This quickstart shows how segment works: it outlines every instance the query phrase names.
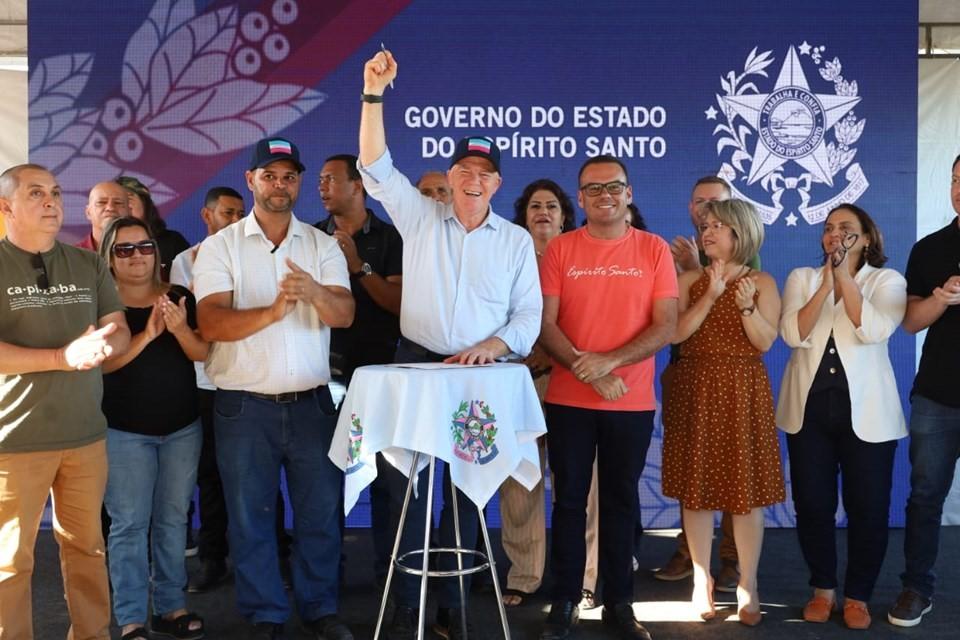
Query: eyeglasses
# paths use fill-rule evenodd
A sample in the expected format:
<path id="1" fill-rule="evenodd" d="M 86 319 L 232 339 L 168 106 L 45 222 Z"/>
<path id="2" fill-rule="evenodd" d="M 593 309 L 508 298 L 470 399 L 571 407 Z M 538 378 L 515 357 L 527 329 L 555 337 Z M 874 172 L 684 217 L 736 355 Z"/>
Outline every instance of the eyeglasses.
<path id="1" fill-rule="evenodd" d="M 37 272 L 36 283 L 39 288 L 45 290 L 50 287 L 48 275 L 41 253 L 38 253 L 31 256 L 31 265 Z"/>
<path id="2" fill-rule="evenodd" d="M 716 221 L 712 223 L 708 223 L 704 222 L 696 226 L 698 230 L 701 235 L 710 230 L 716 231 L 720 231 L 728 226 L 722 222 Z"/>
<path id="3" fill-rule="evenodd" d="M 601 195 L 605 191 L 609 194 L 614 196 L 619 195 L 623 192 L 628 185 L 622 181 L 614 181 L 606 183 L 591 183 L 581 186 L 580 190 L 588 196 L 593 197 Z"/>
<path id="4" fill-rule="evenodd" d="M 840 245 L 831 255 L 831 259 L 835 268 L 839 266 L 843 261 L 848 251 L 854 247 L 859 238 L 859 234 L 847 232 L 841 240 Z"/>
<path id="5" fill-rule="evenodd" d="M 134 252 L 138 252 L 142 255 L 154 255 L 156 251 L 156 244 L 154 240 L 145 240 L 137 243 L 118 243 L 113 246 L 113 252 L 116 257 L 121 258 L 128 258 L 133 256 Z"/>

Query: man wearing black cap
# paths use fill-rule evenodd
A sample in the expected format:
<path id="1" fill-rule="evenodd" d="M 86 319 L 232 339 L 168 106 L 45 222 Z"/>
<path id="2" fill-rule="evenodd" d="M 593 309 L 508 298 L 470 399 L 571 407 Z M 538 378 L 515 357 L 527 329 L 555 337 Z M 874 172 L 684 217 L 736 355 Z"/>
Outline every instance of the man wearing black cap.
<path id="1" fill-rule="evenodd" d="M 360 131 L 359 166 L 367 192 L 382 203 L 404 241 L 403 269 L 405 281 L 418 284 L 404 289 L 400 319 L 402 337 L 397 352 L 397 361 L 442 361 L 482 365 L 513 354 L 521 356 L 528 354 L 539 333 L 542 305 L 535 256 L 530 235 L 493 212 L 489 202 L 501 184 L 499 148 L 488 136 L 469 136 L 457 144 L 447 176 L 452 192 L 452 204 L 440 203 L 421 194 L 394 166 L 386 146 L 382 106 L 384 89 L 396 77 L 397 65 L 390 52 L 383 51 L 365 64 Z M 394 596 L 398 607 L 389 634 L 392 639 L 413 637 L 414 608 L 419 604 L 418 578 L 398 574 Z M 447 578 L 438 593 L 439 607 L 435 631 L 446 637 L 460 638 L 461 630 L 457 580 Z M 422 543 L 426 489 L 421 489 L 419 499 L 411 501 L 400 546 L 400 554 Z M 474 549 L 478 526 L 475 506 L 458 491 L 458 509 L 461 516 L 461 546 Z M 443 481 L 445 506 L 441 519 L 441 547 L 455 547 L 449 481 Z M 401 497 L 407 481 L 401 473 L 393 469 L 393 492 Z M 441 569 L 457 568 L 453 554 L 441 554 L 438 563 Z M 420 484 L 425 484 L 425 474 L 420 474 Z"/>
<path id="2" fill-rule="evenodd" d="M 193 267 L 199 326 L 204 338 L 213 342 L 205 371 L 216 386 L 215 427 L 218 460 L 228 512 L 228 538 L 235 565 L 237 602 L 241 613 L 255 625 L 255 638 L 282 638 L 289 607 L 277 560 L 274 512 L 281 465 L 285 470 L 293 509 L 295 548 L 292 565 L 295 599 L 301 620 L 318 639 L 352 640 L 351 633 L 337 617 L 342 472 L 326 458 L 335 426 L 335 410 L 328 388 L 330 327 L 349 327 L 355 315 L 346 262 L 335 240 L 292 215 L 304 170 L 296 145 L 280 137 L 261 140 L 255 148 L 245 180 L 254 197 L 253 214 L 205 239 Z"/>

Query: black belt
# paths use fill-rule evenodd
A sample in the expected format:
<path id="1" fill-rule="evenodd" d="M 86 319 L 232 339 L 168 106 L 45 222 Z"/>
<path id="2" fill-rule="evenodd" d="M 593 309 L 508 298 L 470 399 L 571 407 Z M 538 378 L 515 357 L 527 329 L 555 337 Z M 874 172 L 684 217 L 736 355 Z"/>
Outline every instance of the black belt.
<path id="1" fill-rule="evenodd" d="M 441 362 L 450 356 L 446 355 L 440 354 L 429 350 L 422 346 L 402 336 L 399 341 L 401 346 L 415 355 L 423 358 L 428 361 L 437 362 Z"/>
<path id="2" fill-rule="evenodd" d="M 248 391 L 246 393 L 251 396 L 260 399 L 265 400 L 279 404 L 293 403 L 315 397 L 317 391 L 326 389 L 326 385 L 321 385 L 315 388 L 302 391 L 280 393 L 278 394 L 267 394 Z"/>

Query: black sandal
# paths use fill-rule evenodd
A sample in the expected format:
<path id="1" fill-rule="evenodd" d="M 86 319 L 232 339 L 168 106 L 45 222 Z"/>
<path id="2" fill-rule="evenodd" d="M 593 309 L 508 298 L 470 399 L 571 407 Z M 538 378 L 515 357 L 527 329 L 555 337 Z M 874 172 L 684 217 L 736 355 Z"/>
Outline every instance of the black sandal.
<path id="1" fill-rule="evenodd" d="M 180 640 L 200 640 L 205 637 L 204 619 L 195 613 L 190 612 L 173 619 L 167 619 L 157 615 L 152 615 L 151 628 L 153 634 L 171 637 Z M 190 625 L 195 622 L 199 622 L 201 627 L 191 630 Z"/>
<path id="2" fill-rule="evenodd" d="M 151 640 L 145 628 L 143 627 L 138 627 L 127 633 L 122 635 L 120 640 Z"/>

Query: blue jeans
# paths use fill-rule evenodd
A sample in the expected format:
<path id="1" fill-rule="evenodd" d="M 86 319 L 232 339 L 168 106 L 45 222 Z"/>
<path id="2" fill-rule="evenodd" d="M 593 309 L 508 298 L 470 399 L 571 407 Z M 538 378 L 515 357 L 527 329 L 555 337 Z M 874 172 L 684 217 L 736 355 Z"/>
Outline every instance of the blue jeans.
<path id="1" fill-rule="evenodd" d="M 937 557 L 943 505 L 952 483 L 956 464 L 960 454 L 960 408 L 948 407 L 919 395 L 913 395 L 910 428 L 911 493 L 907 504 L 904 549 L 906 563 L 905 572 L 901 574 L 902 585 L 928 598 L 933 596 L 936 577 L 933 568 Z"/>
<path id="2" fill-rule="evenodd" d="M 329 460 L 328 453 L 336 423 L 336 412 L 326 386 L 295 402 L 277 403 L 239 391 L 217 390 L 215 405 L 215 426 L 218 462 L 228 513 L 228 539 L 235 570 L 237 603 L 240 613 L 251 622 L 284 623 L 291 611 L 278 566 L 275 515 L 281 468 L 285 470 L 288 489 L 293 511 L 294 540 L 291 565 L 296 605 L 301 619 L 309 622 L 337 612 L 339 560 L 341 547 L 340 516 L 342 509 L 343 472 Z"/>
<path id="3" fill-rule="evenodd" d="M 109 428 L 107 437 L 108 477 L 104 502 L 111 519 L 108 547 L 109 570 L 112 584 L 114 614 L 119 626 L 147 622 L 149 590 L 152 581 L 152 612 L 161 615 L 185 608 L 184 588 L 186 577 L 184 554 L 188 505 L 193 491 L 202 440 L 200 420 L 167 436 L 148 436 Z M 152 568 L 151 576 L 148 555 L 148 530 Z"/>

